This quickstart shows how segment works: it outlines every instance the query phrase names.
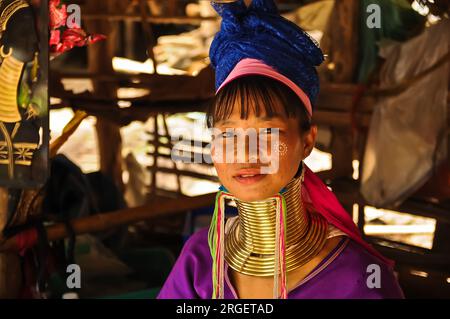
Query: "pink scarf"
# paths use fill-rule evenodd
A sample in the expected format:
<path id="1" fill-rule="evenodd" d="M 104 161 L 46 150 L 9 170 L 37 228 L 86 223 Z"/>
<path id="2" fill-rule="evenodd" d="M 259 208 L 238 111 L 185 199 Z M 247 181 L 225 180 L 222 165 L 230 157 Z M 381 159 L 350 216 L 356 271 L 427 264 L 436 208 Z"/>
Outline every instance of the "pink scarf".
<path id="1" fill-rule="evenodd" d="M 313 206 L 317 212 L 321 214 L 328 222 L 338 228 L 349 236 L 353 240 L 362 246 L 375 256 L 387 264 L 391 267 L 394 267 L 394 262 L 382 255 L 366 242 L 362 238 L 360 233 L 357 227 L 348 213 L 340 204 L 336 197 L 318 177 L 305 165 L 303 165 L 305 171 L 303 189 L 306 190 L 308 196 L 304 196 L 302 197 Z"/>

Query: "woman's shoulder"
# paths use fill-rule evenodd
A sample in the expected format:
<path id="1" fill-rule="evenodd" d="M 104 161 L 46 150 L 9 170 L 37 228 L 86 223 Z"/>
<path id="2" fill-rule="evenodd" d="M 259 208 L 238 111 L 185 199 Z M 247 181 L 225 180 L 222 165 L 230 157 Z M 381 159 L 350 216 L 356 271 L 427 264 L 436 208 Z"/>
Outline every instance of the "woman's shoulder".
<path id="1" fill-rule="evenodd" d="M 346 261 L 345 265 L 351 269 L 367 268 L 367 266 L 374 265 L 379 266 L 381 269 L 392 272 L 392 268 L 387 264 L 376 256 L 363 247 L 363 246 L 351 239 L 347 239 L 347 244 L 342 254 Z"/>
<path id="2" fill-rule="evenodd" d="M 206 227 L 200 229 L 192 234 L 186 241 L 183 247 L 182 251 L 180 255 L 189 256 L 193 256 L 197 258 L 204 256 L 210 256 L 210 252 L 208 242 L 208 228 Z"/>
<path id="3" fill-rule="evenodd" d="M 208 227 L 204 227 L 194 232 L 187 240 L 185 244 L 185 246 L 196 246 L 200 245 L 204 246 L 208 246 L 208 233 L 209 229 Z"/>
<path id="4" fill-rule="evenodd" d="M 347 239 L 346 247 L 342 251 L 338 257 L 334 260 L 332 269 L 339 273 L 340 280 L 345 281 L 349 293 L 354 293 L 356 298 L 403 298 L 403 293 L 399 285 L 394 271 L 391 267 L 353 240 Z"/>

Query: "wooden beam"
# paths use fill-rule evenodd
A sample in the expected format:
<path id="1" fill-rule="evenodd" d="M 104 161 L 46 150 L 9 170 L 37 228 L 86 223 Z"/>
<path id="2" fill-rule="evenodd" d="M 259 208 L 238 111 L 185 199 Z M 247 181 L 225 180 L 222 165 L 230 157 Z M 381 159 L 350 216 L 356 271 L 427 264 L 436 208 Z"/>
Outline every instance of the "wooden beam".
<path id="1" fill-rule="evenodd" d="M 150 102 L 135 104 L 133 103 L 131 107 L 125 108 L 118 108 L 117 103 L 106 101 L 91 101 L 88 99 L 67 99 L 59 107 L 70 107 L 76 110 L 84 110 L 89 114 L 98 118 L 103 118 L 120 126 L 125 126 L 129 124 L 133 121 L 139 121 L 146 122 L 150 116 L 154 114 L 163 112 L 172 114 L 179 113 L 193 112 L 196 111 L 200 112 L 205 110 L 208 100 L 189 101 L 189 100 L 158 102 Z"/>
<path id="2" fill-rule="evenodd" d="M 220 18 L 216 17 L 203 17 L 173 16 L 158 17 L 152 16 L 148 16 L 145 21 L 149 23 L 158 24 L 186 24 L 199 25 L 205 21 L 216 21 Z M 101 20 L 111 22 L 118 22 L 122 21 L 135 22 L 141 22 L 141 15 L 135 14 L 95 14 L 83 13 L 82 19 L 85 21 L 97 21 Z"/>
<path id="3" fill-rule="evenodd" d="M 183 196 L 176 199 L 167 200 L 156 198 L 151 204 L 135 208 L 130 208 L 108 213 L 79 218 L 71 221 L 72 228 L 77 235 L 100 232 L 146 220 L 154 219 L 160 217 L 196 209 L 204 207 L 213 204 L 215 199 L 216 193 L 203 195 L 194 197 Z M 62 239 L 68 237 L 67 227 L 61 223 L 46 227 L 47 236 L 49 241 L 53 241 Z M 0 241 L 0 252 L 17 251 L 17 237 L 12 237 L 6 240 Z"/>
<path id="4" fill-rule="evenodd" d="M 105 86 L 142 88 L 146 88 L 151 90 L 149 97 L 152 101 L 182 100 L 210 98 L 214 96 L 214 72 L 211 67 L 206 67 L 200 71 L 198 75 L 194 76 L 184 75 L 141 74 L 131 74 L 108 72 L 89 72 L 84 74 L 64 72 L 52 72 L 50 89 L 52 97 L 65 98 L 71 97 L 76 98 L 83 98 L 87 96 L 97 99 L 109 99 L 117 97 L 115 91 L 111 92 L 104 90 L 96 90 L 94 94 L 75 94 L 64 90 L 61 86 L 61 79 L 67 78 L 86 79 L 91 79 L 100 86 Z"/>

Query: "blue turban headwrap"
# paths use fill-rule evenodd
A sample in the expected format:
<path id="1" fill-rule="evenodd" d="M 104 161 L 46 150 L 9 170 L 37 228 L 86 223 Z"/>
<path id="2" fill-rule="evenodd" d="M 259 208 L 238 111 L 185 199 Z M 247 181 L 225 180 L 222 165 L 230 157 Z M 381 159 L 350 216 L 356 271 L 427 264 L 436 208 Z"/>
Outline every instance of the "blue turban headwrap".
<path id="1" fill-rule="evenodd" d="M 248 8 L 242 0 L 238 0 L 231 3 L 216 3 L 212 0 L 212 5 L 222 18 L 221 30 L 216 34 L 210 49 L 210 59 L 216 73 L 215 85 L 217 90 L 233 69 L 242 59 L 249 58 L 260 60 L 288 78 L 303 90 L 314 106 L 319 90 L 319 79 L 315 67 L 320 65 L 324 60 L 323 53 L 315 41 L 304 31 L 294 23 L 282 17 L 279 13 L 273 0 L 253 0 Z"/>

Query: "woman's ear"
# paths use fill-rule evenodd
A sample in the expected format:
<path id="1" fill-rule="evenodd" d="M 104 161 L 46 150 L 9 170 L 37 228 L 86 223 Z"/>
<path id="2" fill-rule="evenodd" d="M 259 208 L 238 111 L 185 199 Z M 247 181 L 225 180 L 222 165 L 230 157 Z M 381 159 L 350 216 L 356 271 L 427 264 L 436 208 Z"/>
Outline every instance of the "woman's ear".
<path id="1" fill-rule="evenodd" d="M 210 153 L 211 157 L 211 161 L 212 163 L 210 164 L 214 164 L 216 161 L 216 157 L 215 159 L 216 153 L 216 147 L 214 141 L 214 139 L 211 144 Z"/>
<path id="2" fill-rule="evenodd" d="M 317 134 L 317 127 L 316 125 L 312 125 L 309 131 L 303 134 L 303 146 L 304 150 L 303 151 L 304 156 L 303 160 L 304 159 L 310 155 L 315 145 L 316 138 Z"/>

